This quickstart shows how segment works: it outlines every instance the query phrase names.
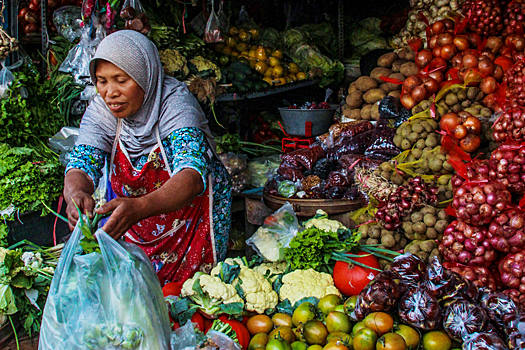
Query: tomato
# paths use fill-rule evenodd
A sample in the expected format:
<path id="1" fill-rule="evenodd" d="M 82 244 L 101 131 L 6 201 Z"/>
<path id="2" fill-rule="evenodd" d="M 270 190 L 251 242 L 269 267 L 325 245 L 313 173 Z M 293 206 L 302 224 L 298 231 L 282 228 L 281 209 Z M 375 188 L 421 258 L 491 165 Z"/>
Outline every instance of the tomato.
<path id="1" fill-rule="evenodd" d="M 350 296 L 359 294 L 364 287 L 378 274 L 378 271 L 361 267 L 362 266 L 352 265 L 341 261 L 337 261 L 334 267 L 333 274 L 334 282 L 337 288 L 345 295 Z M 379 263 L 375 257 L 365 252 L 359 252 L 358 255 L 366 255 L 361 258 L 352 258 L 357 262 L 377 269 L 381 269 Z"/>
<path id="2" fill-rule="evenodd" d="M 325 321 L 327 329 L 329 333 L 338 332 L 348 333 L 352 330 L 352 326 L 350 318 L 346 314 L 336 311 L 332 311 L 326 316 Z"/>
<path id="3" fill-rule="evenodd" d="M 366 328 L 364 321 L 359 321 L 361 322 L 358 322 L 353 326 L 352 333 L 354 337 L 355 337 L 358 332 L 359 331 L 364 328 Z"/>
<path id="4" fill-rule="evenodd" d="M 357 300 L 357 295 L 354 295 L 347 299 L 344 304 L 344 312 L 348 315 L 350 315 L 354 310 L 356 306 Z"/>
<path id="5" fill-rule="evenodd" d="M 250 341 L 247 350 L 254 350 L 257 348 L 265 348 L 270 339 L 268 335 L 264 333 L 260 333 L 253 336 L 253 337 Z"/>
<path id="6" fill-rule="evenodd" d="M 331 343 L 327 343 L 324 347 L 323 350 L 348 350 L 350 349 L 341 342 L 329 342 Z"/>
<path id="7" fill-rule="evenodd" d="M 210 329 L 212 325 L 214 320 L 203 317 L 204 325 L 204 330 L 205 328 L 204 333 L 205 333 Z"/>
<path id="8" fill-rule="evenodd" d="M 406 348 L 406 344 L 403 337 L 401 335 L 394 333 L 387 333 L 380 337 L 377 342 L 376 346 L 376 350 L 405 350 Z"/>
<path id="9" fill-rule="evenodd" d="M 339 341 L 343 342 L 347 342 L 352 343 L 353 338 L 352 337 L 352 336 L 346 333 L 340 332 L 334 332 L 329 334 L 326 341 L 327 341 L 327 343 Z"/>
<path id="10" fill-rule="evenodd" d="M 293 313 L 292 318 L 293 323 L 296 327 L 301 323 L 305 324 L 307 322 L 316 318 L 317 309 L 312 303 L 308 302 L 304 302 L 295 309 Z"/>
<path id="11" fill-rule="evenodd" d="M 354 350 L 374 350 L 376 347 L 376 342 L 378 338 L 376 333 L 372 330 L 365 327 L 358 331 L 354 338 L 353 343 Z"/>
<path id="12" fill-rule="evenodd" d="M 307 350 L 307 346 L 306 343 L 300 341 L 296 341 L 291 344 L 291 346 L 292 350 Z"/>
<path id="13" fill-rule="evenodd" d="M 395 332 L 403 337 L 405 341 L 407 350 L 414 350 L 418 349 L 419 344 L 420 340 L 420 336 L 418 332 L 414 329 L 406 325 L 397 325 Z"/>
<path id="14" fill-rule="evenodd" d="M 264 220 L 264 225 L 271 226 L 275 225 L 278 221 L 276 217 L 272 215 L 271 215 Z M 263 138 L 266 136 L 266 132 L 262 130 L 261 129 L 260 133 Z"/>
<path id="15" fill-rule="evenodd" d="M 271 339 L 266 346 L 266 350 L 292 350 L 292 348 L 289 343 L 284 340 L 276 339 Z"/>
<path id="16" fill-rule="evenodd" d="M 232 326 L 232 328 L 235 332 L 239 343 L 243 349 L 247 349 L 250 339 L 250 335 L 247 329 L 242 323 L 238 321 L 233 319 L 229 319 L 226 315 L 222 315 L 218 317 L 221 321 Z"/>
<path id="17" fill-rule="evenodd" d="M 290 344 L 294 342 L 295 340 L 295 336 L 293 331 L 290 327 L 286 326 L 280 326 L 276 328 L 269 334 L 269 339 L 283 339 L 289 343 Z"/>
<path id="18" fill-rule="evenodd" d="M 384 334 L 392 331 L 394 325 L 394 321 L 392 317 L 388 314 L 383 312 L 375 312 L 368 315 L 364 320 L 365 326 L 373 330 L 380 336 Z"/>
<path id="19" fill-rule="evenodd" d="M 171 296 L 179 296 L 183 285 L 183 282 L 171 282 L 169 283 L 168 283 L 162 287 L 162 290 L 164 297 Z"/>
<path id="20" fill-rule="evenodd" d="M 293 327 L 293 323 L 292 318 L 291 316 L 283 313 L 276 313 L 271 319 L 274 325 L 277 326 L 284 326 Z"/>
<path id="21" fill-rule="evenodd" d="M 266 315 L 256 315 L 252 317 L 247 321 L 246 326 L 251 335 L 254 335 L 258 333 L 268 333 L 273 329 L 274 325 L 270 318 Z"/>
<path id="22" fill-rule="evenodd" d="M 180 328 L 180 324 L 178 322 L 172 321 L 172 329 L 173 331 L 179 328 Z"/>
<path id="23" fill-rule="evenodd" d="M 204 319 L 201 314 L 196 312 L 191 318 L 191 322 L 197 325 L 197 327 L 202 333 L 205 329 Z"/>
<path id="24" fill-rule="evenodd" d="M 451 340 L 447 334 L 443 332 L 439 331 L 432 331 L 423 335 L 423 350 L 449 350 L 452 344 Z"/>
<path id="25" fill-rule="evenodd" d="M 307 350 L 323 350 L 323 347 L 319 345 L 313 345 L 309 346 Z"/>
<path id="26" fill-rule="evenodd" d="M 303 334 L 308 344 L 316 345 L 322 345 L 326 344 L 326 340 L 328 335 L 328 331 L 325 325 L 321 321 L 315 320 L 311 320 L 305 323 L 304 328 Z"/>
<path id="27" fill-rule="evenodd" d="M 327 315 L 332 311 L 334 311 L 336 307 L 342 303 L 341 299 L 338 295 L 332 294 L 325 296 L 319 300 L 318 307 L 322 313 L 326 316 Z"/>

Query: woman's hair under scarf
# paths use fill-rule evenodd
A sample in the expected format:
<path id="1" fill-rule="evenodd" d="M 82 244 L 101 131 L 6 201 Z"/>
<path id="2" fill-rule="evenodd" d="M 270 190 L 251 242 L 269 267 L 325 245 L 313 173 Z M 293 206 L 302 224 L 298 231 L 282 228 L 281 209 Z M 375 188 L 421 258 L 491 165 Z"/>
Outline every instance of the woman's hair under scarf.
<path id="1" fill-rule="evenodd" d="M 122 120 L 121 134 L 120 138 L 132 159 L 149 153 L 157 143 L 155 128 L 159 128 L 160 140 L 164 139 L 176 129 L 190 127 L 198 128 L 204 132 L 212 149 L 215 145 L 205 116 L 195 97 L 190 93 L 185 83 L 180 82 L 174 78 L 164 75 L 157 48 L 146 36 L 135 31 L 127 30 L 120 30 L 106 37 L 99 45 L 94 57 L 90 63 L 90 72 L 92 80 L 96 85 L 96 64 L 98 60 L 104 60 L 112 63 L 127 73 L 145 92 L 144 101 L 140 110 L 135 114 Z M 76 145 L 89 145 L 107 152 L 111 152 L 117 129 L 117 118 L 113 116 L 101 96 L 97 94 L 86 110 L 80 125 L 80 131 Z"/>

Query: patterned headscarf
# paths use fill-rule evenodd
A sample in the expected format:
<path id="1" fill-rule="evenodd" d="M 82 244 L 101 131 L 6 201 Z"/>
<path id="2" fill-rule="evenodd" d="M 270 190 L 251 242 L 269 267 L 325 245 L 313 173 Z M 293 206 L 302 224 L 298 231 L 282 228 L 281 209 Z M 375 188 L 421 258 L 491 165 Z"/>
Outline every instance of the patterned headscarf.
<path id="1" fill-rule="evenodd" d="M 188 127 L 199 128 L 205 133 L 212 148 L 214 147 L 214 142 L 205 116 L 197 101 L 187 88 L 186 84 L 164 74 L 158 51 L 154 44 L 145 36 L 135 31 L 127 30 L 120 30 L 106 37 L 100 44 L 90 64 L 91 81 L 96 82 L 96 66 L 97 60 L 104 60 L 112 63 L 127 73 L 142 88 L 145 93 L 143 104 L 139 112 L 122 120 L 121 140 L 132 158 L 148 154 L 157 142 L 155 129 L 158 125 L 161 140 L 165 138 L 176 129 Z M 90 145 L 110 153 L 116 134 L 117 120 L 98 93 L 94 100 L 87 108 L 80 125 L 80 132 L 76 145 Z"/>

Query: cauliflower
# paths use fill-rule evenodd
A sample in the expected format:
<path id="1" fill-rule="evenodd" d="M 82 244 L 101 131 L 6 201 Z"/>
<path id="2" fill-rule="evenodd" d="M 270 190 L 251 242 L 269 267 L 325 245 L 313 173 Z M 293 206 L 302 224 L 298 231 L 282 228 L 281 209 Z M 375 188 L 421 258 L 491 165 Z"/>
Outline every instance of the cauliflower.
<path id="1" fill-rule="evenodd" d="M 278 276 L 277 275 L 283 274 L 286 269 L 287 265 L 287 261 L 282 261 L 284 262 L 276 263 L 262 263 L 261 265 L 253 267 L 253 271 L 254 270 L 267 277 L 269 277 L 270 281 L 270 282 L 274 282 L 275 280 Z"/>
<path id="2" fill-rule="evenodd" d="M 159 52 L 160 59 L 164 69 L 165 74 L 182 79 L 186 78 L 190 72 L 188 67 L 186 58 L 183 56 L 176 50 L 167 49 Z"/>
<path id="3" fill-rule="evenodd" d="M 279 237 L 277 233 L 271 231 L 265 227 L 260 227 L 252 236 L 247 243 L 256 249 L 261 256 L 265 259 L 272 262 L 276 262 L 284 260 L 284 248 L 282 244 L 278 241 Z"/>
<path id="4" fill-rule="evenodd" d="M 304 226 L 307 229 L 312 227 L 329 232 L 336 232 L 340 229 L 346 230 L 347 228 L 342 224 L 338 221 L 334 220 L 328 220 L 328 214 L 322 210 L 318 209 L 316 213 L 316 216 L 305 223 Z"/>
<path id="5" fill-rule="evenodd" d="M 233 314 L 241 314 L 244 304 L 244 302 L 237 292 L 234 286 L 230 284 L 225 284 L 219 277 L 207 275 L 203 273 L 197 272 L 193 278 L 187 280 L 183 285 L 181 292 L 181 297 L 187 297 L 193 301 L 198 306 L 200 310 L 209 315 L 214 315 L 221 312 L 225 312 Z M 228 307 L 231 312 L 227 312 Z"/>
<path id="6" fill-rule="evenodd" d="M 335 286 L 332 276 L 326 273 L 318 272 L 312 269 L 307 270 L 296 270 L 283 276 L 282 281 L 283 285 L 280 289 L 280 300 L 283 301 L 287 298 L 293 306 L 299 300 L 308 297 L 315 297 L 320 299 L 327 295 L 332 294 L 338 295 L 339 297 L 343 296 Z"/>
<path id="7" fill-rule="evenodd" d="M 212 62 L 206 59 L 201 56 L 197 56 L 189 61 L 190 63 L 194 64 L 198 71 L 200 72 L 208 70 L 213 70 L 214 74 L 218 82 L 221 78 L 221 72 L 218 66 L 216 65 Z"/>
<path id="8" fill-rule="evenodd" d="M 245 266 L 241 266 L 241 271 L 238 278 L 233 281 L 233 285 L 235 285 L 237 289 L 241 289 L 244 295 L 244 299 L 246 300 L 246 310 L 256 312 L 260 314 L 264 313 L 268 309 L 274 309 L 278 303 L 278 295 L 272 288 L 272 286 L 268 280 L 260 273 Z"/>

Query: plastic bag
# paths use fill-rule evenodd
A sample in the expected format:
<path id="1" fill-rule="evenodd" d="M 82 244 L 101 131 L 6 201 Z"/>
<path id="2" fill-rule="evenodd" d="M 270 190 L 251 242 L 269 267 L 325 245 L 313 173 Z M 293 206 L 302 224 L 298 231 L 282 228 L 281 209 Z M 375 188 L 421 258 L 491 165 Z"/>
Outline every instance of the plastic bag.
<path id="1" fill-rule="evenodd" d="M 194 327 L 191 321 L 187 321 L 185 325 L 178 328 L 172 333 L 171 338 L 171 350 L 194 350 L 198 345 L 197 338 L 195 332 Z"/>
<path id="2" fill-rule="evenodd" d="M 107 349 L 164 350 L 170 347 L 170 326 L 168 312 L 157 276 L 149 259 L 143 251 L 136 245 L 122 241 L 117 242 L 106 233 L 100 229 L 95 233 L 102 253 L 95 252 L 81 256 L 79 242 L 83 236 L 78 224 L 61 254 L 49 291 L 43 314 L 39 344 L 39 350 L 66 349 L 70 350 Z"/>
<path id="3" fill-rule="evenodd" d="M 473 334 L 483 332 L 488 324 L 488 317 L 484 310 L 480 306 L 464 301 L 454 302 L 445 309 L 443 327 L 449 336 L 457 341 L 463 341 Z"/>
<path id="4" fill-rule="evenodd" d="M 436 328 L 440 324 L 441 316 L 441 308 L 439 304 L 439 301 L 420 284 L 420 285 L 410 288 L 405 295 L 404 294 L 399 303 L 399 316 L 402 322 L 414 327 L 425 330 L 431 330 Z"/>
<path id="5" fill-rule="evenodd" d="M 231 176 L 232 182 L 232 192 L 235 193 L 239 193 L 246 189 L 248 187 L 250 180 L 250 174 L 248 170 L 246 170 L 242 172 Z"/>
<path id="6" fill-rule="evenodd" d="M 301 181 L 301 189 L 304 191 L 308 191 L 313 189 L 314 188 L 319 186 L 320 185 L 322 181 L 318 176 L 314 175 L 310 175 Z"/>
<path id="7" fill-rule="evenodd" d="M 277 170 L 277 174 L 281 175 L 283 177 L 287 180 L 295 182 L 296 181 L 301 180 L 305 177 L 302 171 L 296 167 L 290 166 L 286 163 L 282 163 L 278 169 Z"/>
<path id="8" fill-rule="evenodd" d="M 313 166 L 311 170 L 308 170 L 303 173 L 307 176 L 310 175 L 314 175 L 319 177 L 320 179 L 325 180 L 327 179 L 330 173 L 331 172 L 336 169 L 337 164 L 338 163 L 334 161 L 326 158 L 321 158 L 323 159 L 318 160 Z"/>
<path id="9" fill-rule="evenodd" d="M 346 187 L 350 186 L 353 182 L 353 176 L 351 176 L 350 172 L 345 169 L 339 169 L 341 170 L 334 171 L 330 173 L 326 182 L 325 189 L 328 189 L 335 186 L 339 186 Z"/>
<path id="10" fill-rule="evenodd" d="M 445 269 L 437 257 L 433 256 L 430 259 L 427 265 L 427 269 L 425 279 L 424 281 L 425 287 L 430 293 L 439 298 L 444 295 L 455 287 L 455 283 L 459 283 L 462 279 L 459 275 L 449 270 Z"/>
<path id="11" fill-rule="evenodd" d="M 505 318 L 505 331 L 508 336 L 508 344 L 510 349 L 525 349 L 525 313 L 523 312 L 516 316 Z"/>
<path id="12" fill-rule="evenodd" d="M 58 34 L 63 37 L 67 39 L 68 41 L 73 42 L 82 35 L 82 19 L 81 8 L 76 6 L 64 6 L 54 11 L 53 16 L 53 23 L 57 29 Z"/>
<path id="13" fill-rule="evenodd" d="M 276 156 L 272 156 L 254 159 L 248 163 L 248 167 L 250 174 L 250 185 L 257 188 L 259 187 L 263 187 L 267 181 L 270 175 L 276 172 L 280 165 L 280 159 L 279 155 L 274 155 Z"/>
<path id="14" fill-rule="evenodd" d="M 262 257 L 267 260 L 273 262 L 284 261 L 284 248 L 289 246 L 290 241 L 296 236 L 299 226 L 297 217 L 290 203 L 286 202 L 282 207 L 266 219 L 264 225 L 257 230 L 245 243 L 251 247 Z"/>
<path id="15" fill-rule="evenodd" d="M 242 348 L 239 344 L 223 333 L 216 331 L 212 330 L 209 330 L 206 335 L 210 339 L 218 346 L 219 350 L 241 350 Z"/>
<path id="16" fill-rule="evenodd" d="M 488 269 L 488 268 L 481 266 L 468 266 L 456 263 L 445 262 L 443 265 L 445 268 L 455 272 L 462 276 L 464 278 L 469 280 L 473 283 L 479 288 L 485 287 L 491 290 L 496 290 L 496 282 L 494 278 Z"/>
<path id="17" fill-rule="evenodd" d="M 0 99 L 5 99 L 9 97 L 8 92 L 10 88 L 10 87 L 15 80 L 14 76 L 10 70 L 4 66 L 4 62 L 1 63 L 2 68 L 0 72 Z"/>
<path id="18" fill-rule="evenodd" d="M 359 293 L 354 311 L 350 316 L 353 320 L 362 320 L 369 314 L 373 312 L 387 312 L 394 309 L 398 305 L 398 301 L 405 291 L 405 287 L 399 275 L 392 271 L 383 271 L 378 275 Z"/>
<path id="19" fill-rule="evenodd" d="M 424 262 L 418 257 L 414 255 L 409 253 L 404 254 L 396 257 L 392 263 L 391 262 L 390 270 L 396 272 L 402 279 L 406 283 L 412 285 L 416 285 L 424 279 L 426 271 L 426 266 Z"/>
<path id="20" fill-rule="evenodd" d="M 247 160 L 247 155 L 243 154 L 235 154 L 230 152 L 228 153 L 222 153 L 218 155 L 219 158 L 224 165 L 227 170 L 229 175 L 234 175 L 239 174 L 243 172 L 247 169 L 248 165 Z"/>
<path id="21" fill-rule="evenodd" d="M 469 337 L 463 344 L 462 349 L 465 350 L 510 350 L 505 344 L 503 340 L 494 333 L 477 333 Z"/>
<path id="22" fill-rule="evenodd" d="M 207 43 L 216 43 L 224 41 L 224 36 L 221 31 L 220 26 L 220 22 L 218 17 L 214 9 L 214 0 L 211 0 L 211 12 L 207 22 L 204 37 L 204 41 Z"/>
<path id="23" fill-rule="evenodd" d="M 297 192 L 300 187 L 301 189 L 301 183 L 302 182 L 298 181 L 295 182 L 286 180 L 281 182 L 280 182 L 277 189 L 279 195 L 286 198 L 290 198 L 294 196 Z"/>
<path id="24" fill-rule="evenodd" d="M 317 161 L 325 156 L 325 152 L 321 146 L 313 146 L 309 148 L 299 149 L 295 151 L 282 155 L 281 158 L 283 161 L 297 167 L 301 165 L 307 169 L 311 170 L 313 166 Z"/>
<path id="25" fill-rule="evenodd" d="M 348 187 L 336 186 L 332 187 L 327 191 L 326 197 L 329 199 L 342 199 L 347 191 L 348 189 Z"/>
<path id="26" fill-rule="evenodd" d="M 399 99 L 392 96 L 386 96 L 380 101 L 378 109 L 379 113 L 381 119 L 394 119 L 400 116 L 401 112 L 405 109 L 401 103 Z"/>
<path id="27" fill-rule="evenodd" d="M 59 154 L 59 161 L 65 166 L 67 166 L 69 159 L 68 154 L 74 147 L 79 134 L 80 129 L 75 127 L 71 127 L 67 126 L 62 128 L 59 132 L 49 139 L 49 145 L 50 149 Z"/>
<path id="28" fill-rule="evenodd" d="M 334 148 L 327 152 L 327 157 L 330 159 L 339 160 L 343 156 L 347 154 L 363 154 L 364 152 L 369 146 L 373 142 L 374 130 L 370 130 L 359 134 L 353 137 L 340 137 L 336 142 Z"/>
<path id="29" fill-rule="evenodd" d="M 480 300 L 480 304 L 487 314 L 492 323 L 499 327 L 500 330 L 504 330 L 504 319 L 508 317 L 517 316 L 518 313 L 516 305 L 512 299 L 508 296 L 500 292 L 495 291 L 483 290 Z"/>
<path id="30" fill-rule="evenodd" d="M 71 73 L 78 84 L 87 85 L 92 83 L 90 75 L 89 64 L 95 53 L 97 47 L 100 42 L 105 36 L 105 30 L 101 25 L 95 24 L 94 27 L 97 28 L 95 40 L 90 38 L 90 27 L 86 26 L 83 31 L 80 42 L 70 50 L 66 58 L 59 67 L 59 71 L 65 73 Z"/>
<path id="31" fill-rule="evenodd" d="M 363 121 L 345 127 L 341 132 L 339 136 L 339 137 L 346 138 L 353 137 L 357 135 L 374 129 L 374 128 L 373 124 L 369 121 Z"/>

